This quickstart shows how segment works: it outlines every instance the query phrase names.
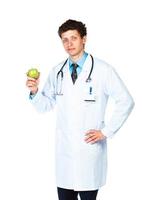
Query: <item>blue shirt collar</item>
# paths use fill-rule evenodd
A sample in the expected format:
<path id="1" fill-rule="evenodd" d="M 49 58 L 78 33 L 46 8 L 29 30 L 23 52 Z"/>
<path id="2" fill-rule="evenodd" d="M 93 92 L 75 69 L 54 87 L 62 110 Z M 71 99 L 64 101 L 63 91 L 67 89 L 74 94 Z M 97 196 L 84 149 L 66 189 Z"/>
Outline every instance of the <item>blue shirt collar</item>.
<path id="1" fill-rule="evenodd" d="M 84 52 L 81 58 L 76 62 L 79 66 L 79 68 L 83 69 L 82 68 L 84 63 L 88 55 L 88 53 Z M 73 60 L 72 62 L 71 58 L 69 58 L 69 68 L 72 68 L 72 66 Z"/>

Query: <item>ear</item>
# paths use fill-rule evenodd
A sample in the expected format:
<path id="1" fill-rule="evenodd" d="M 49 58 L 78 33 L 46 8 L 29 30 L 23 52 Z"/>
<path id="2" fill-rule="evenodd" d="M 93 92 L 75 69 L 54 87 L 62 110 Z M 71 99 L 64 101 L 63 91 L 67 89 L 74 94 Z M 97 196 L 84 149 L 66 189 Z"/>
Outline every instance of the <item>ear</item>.
<path id="1" fill-rule="evenodd" d="M 84 36 L 83 39 L 83 44 L 85 44 L 87 39 L 87 36 Z"/>

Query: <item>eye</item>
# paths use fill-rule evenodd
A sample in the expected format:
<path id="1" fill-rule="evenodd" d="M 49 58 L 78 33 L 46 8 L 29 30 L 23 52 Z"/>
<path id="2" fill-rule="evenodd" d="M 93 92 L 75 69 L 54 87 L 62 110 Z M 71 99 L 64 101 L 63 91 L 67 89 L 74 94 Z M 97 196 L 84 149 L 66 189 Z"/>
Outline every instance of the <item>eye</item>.
<path id="1" fill-rule="evenodd" d="M 62 39 L 62 43 L 64 44 L 68 43 L 68 39 L 67 38 L 63 38 L 65 39 Z"/>
<path id="2" fill-rule="evenodd" d="M 75 36 L 73 36 L 71 37 L 72 41 L 76 41 L 77 39 L 77 37 Z"/>

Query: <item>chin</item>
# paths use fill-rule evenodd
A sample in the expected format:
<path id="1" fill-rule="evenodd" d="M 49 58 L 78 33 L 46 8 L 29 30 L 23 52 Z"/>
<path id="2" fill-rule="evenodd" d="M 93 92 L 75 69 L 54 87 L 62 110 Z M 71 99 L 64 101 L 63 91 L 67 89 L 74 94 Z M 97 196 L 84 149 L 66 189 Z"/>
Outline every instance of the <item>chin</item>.
<path id="1" fill-rule="evenodd" d="M 70 51 L 72 52 L 68 52 L 68 54 L 71 56 L 75 56 L 79 54 L 76 52 Z"/>
<path id="2" fill-rule="evenodd" d="M 68 53 L 68 54 L 72 56 L 75 56 L 77 53 L 72 50 L 66 52 Z"/>

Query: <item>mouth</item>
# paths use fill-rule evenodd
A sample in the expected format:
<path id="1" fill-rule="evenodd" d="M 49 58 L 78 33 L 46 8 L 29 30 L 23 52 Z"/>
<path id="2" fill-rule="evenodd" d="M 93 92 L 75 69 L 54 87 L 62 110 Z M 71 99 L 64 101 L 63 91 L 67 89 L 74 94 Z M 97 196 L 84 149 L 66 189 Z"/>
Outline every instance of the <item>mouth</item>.
<path id="1" fill-rule="evenodd" d="M 76 49 L 74 48 L 70 48 L 66 50 L 68 51 L 71 52 L 69 51 L 74 51 Z"/>

